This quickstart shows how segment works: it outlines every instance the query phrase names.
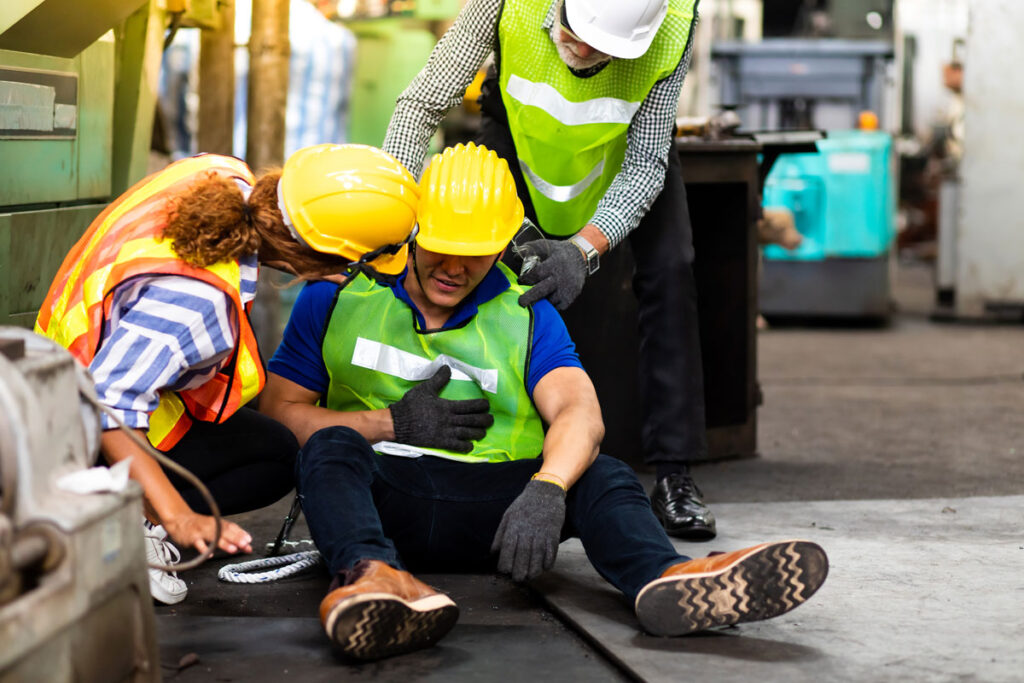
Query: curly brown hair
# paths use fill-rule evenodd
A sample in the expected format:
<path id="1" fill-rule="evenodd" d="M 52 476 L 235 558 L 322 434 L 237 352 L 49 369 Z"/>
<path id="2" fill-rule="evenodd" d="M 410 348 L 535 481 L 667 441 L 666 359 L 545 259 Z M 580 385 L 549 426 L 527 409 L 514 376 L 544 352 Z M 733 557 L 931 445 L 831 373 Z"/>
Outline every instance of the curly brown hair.
<path id="1" fill-rule="evenodd" d="M 173 241 L 174 252 L 184 261 L 199 268 L 228 260 L 237 260 L 247 254 L 258 253 L 260 262 L 287 265 L 302 281 L 344 272 L 350 264 L 345 257 L 319 252 L 297 242 L 285 225 L 277 203 L 277 187 L 281 170 L 275 169 L 260 175 L 247 202 L 241 190 L 233 180 L 210 173 L 170 200 L 167 225 L 162 236 Z"/>

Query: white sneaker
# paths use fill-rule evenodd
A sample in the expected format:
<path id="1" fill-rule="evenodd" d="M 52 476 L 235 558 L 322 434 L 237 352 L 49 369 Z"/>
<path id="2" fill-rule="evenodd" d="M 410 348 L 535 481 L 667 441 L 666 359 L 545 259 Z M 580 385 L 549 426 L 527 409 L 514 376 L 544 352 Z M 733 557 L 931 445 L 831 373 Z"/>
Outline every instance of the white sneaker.
<path id="1" fill-rule="evenodd" d="M 177 564 L 180 560 L 180 554 L 178 550 L 167 538 L 167 532 L 161 525 L 150 526 L 147 522 L 144 526 L 144 539 L 147 563 L 169 565 Z M 152 597 L 163 604 L 175 604 L 181 602 L 187 595 L 187 584 L 179 578 L 175 572 L 168 572 L 148 567 L 149 584 Z"/>

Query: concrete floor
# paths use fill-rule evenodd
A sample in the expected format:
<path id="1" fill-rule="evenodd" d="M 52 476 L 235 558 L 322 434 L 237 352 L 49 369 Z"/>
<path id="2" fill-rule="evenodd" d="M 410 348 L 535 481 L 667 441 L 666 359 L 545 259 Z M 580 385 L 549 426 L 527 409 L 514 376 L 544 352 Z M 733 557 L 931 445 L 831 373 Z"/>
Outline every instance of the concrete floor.
<path id="1" fill-rule="evenodd" d="M 187 575 L 192 590 L 185 604 L 157 609 L 165 678 L 184 681 L 334 680 L 341 678 L 480 680 L 681 680 L 958 680 L 1019 681 L 1024 679 L 1024 520 L 1024 421 L 1024 325 L 976 325 L 930 322 L 930 270 L 910 263 L 899 268 L 895 291 L 899 309 L 890 326 L 879 329 L 768 329 L 759 338 L 760 379 L 766 401 L 759 411 L 759 458 L 699 466 L 695 474 L 719 518 L 720 537 L 709 544 L 679 546 L 688 555 L 733 549 L 771 538 L 805 537 L 820 543 L 831 555 L 831 576 L 809 603 L 779 619 L 681 639 L 657 639 L 639 634 L 629 607 L 593 573 L 575 541 L 563 544 L 555 570 L 527 588 L 486 576 L 425 576 L 453 596 L 463 609 L 459 624 L 436 649 L 374 664 L 354 667 L 331 657 L 315 613 L 328 579 L 316 572 L 273 585 L 237 586 L 215 581 L 216 561 Z M 274 536 L 288 501 L 244 518 L 261 542 Z M 178 670 L 182 656 L 197 654 L 197 663 Z"/>

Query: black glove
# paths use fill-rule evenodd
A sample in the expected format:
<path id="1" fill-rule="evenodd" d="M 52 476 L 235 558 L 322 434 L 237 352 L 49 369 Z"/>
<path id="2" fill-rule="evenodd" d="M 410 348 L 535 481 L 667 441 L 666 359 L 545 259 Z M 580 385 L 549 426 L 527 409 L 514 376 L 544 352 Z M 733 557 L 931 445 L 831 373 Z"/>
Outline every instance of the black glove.
<path id="1" fill-rule="evenodd" d="M 519 306 L 527 307 L 547 296 L 557 309 L 564 310 L 576 299 L 583 287 L 587 274 L 587 264 L 583 252 L 573 242 L 542 239 L 529 242 L 520 248 L 519 252 L 524 260 L 524 268 L 519 277 L 519 283 L 534 286 L 518 298 Z"/>
<path id="2" fill-rule="evenodd" d="M 486 399 L 454 400 L 440 398 L 439 393 L 451 378 L 451 369 L 445 364 L 433 376 L 409 390 L 401 399 L 390 406 L 393 422 L 396 442 L 417 446 L 436 448 L 459 452 L 470 452 L 473 447 L 472 441 L 481 439 L 495 420 L 489 412 L 489 403 Z"/>
<path id="3" fill-rule="evenodd" d="M 497 567 L 499 572 L 510 574 L 515 581 L 522 581 L 533 578 L 554 566 L 565 516 L 565 492 L 558 484 L 538 479 L 529 482 L 521 494 L 513 501 L 504 514 L 492 544 L 491 553 L 501 551 Z"/>

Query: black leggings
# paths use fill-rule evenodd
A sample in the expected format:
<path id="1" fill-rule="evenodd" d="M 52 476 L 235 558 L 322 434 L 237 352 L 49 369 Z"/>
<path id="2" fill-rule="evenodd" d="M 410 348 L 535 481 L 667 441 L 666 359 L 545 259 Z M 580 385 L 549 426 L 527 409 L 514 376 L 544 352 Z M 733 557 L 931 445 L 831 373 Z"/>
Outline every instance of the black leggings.
<path id="1" fill-rule="evenodd" d="M 295 436 L 280 423 L 249 408 L 243 407 L 221 425 L 196 421 L 181 440 L 165 454 L 196 475 L 209 489 L 222 514 L 235 514 L 262 508 L 279 500 L 294 488 L 294 463 L 299 447 Z M 194 511 L 209 515 L 209 509 L 198 490 L 182 478 L 168 471 L 170 481 Z"/>

